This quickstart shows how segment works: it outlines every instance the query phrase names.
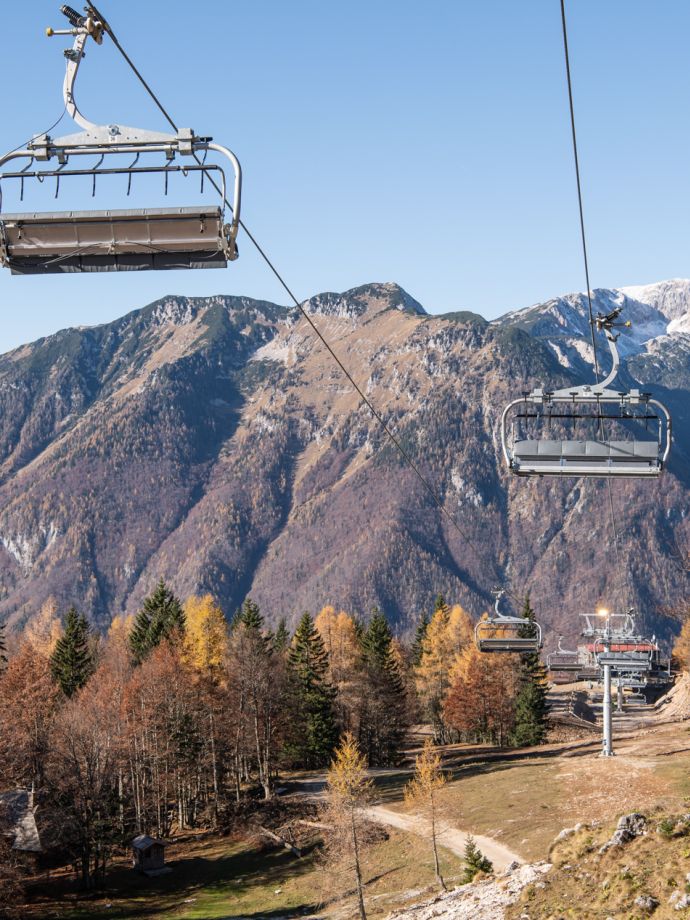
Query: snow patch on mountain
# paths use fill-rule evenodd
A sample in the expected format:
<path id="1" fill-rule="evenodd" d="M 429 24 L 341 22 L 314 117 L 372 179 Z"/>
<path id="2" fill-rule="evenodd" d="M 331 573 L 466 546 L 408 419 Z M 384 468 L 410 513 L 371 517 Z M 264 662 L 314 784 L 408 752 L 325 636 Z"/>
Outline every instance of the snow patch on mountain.
<path id="1" fill-rule="evenodd" d="M 668 320 L 672 321 L 687 316 L 690 311 L 690 279 L 671 279 L 646 285 L 626 286 L 618 289 L 626 296 L 643 304 L 649 305 L 663 314 Z"/>
<path id="2" fill-rule="evenodd" d="M 621 307 L 620 324 L 630 322 L 630 326 L 621 326 L 616 329 L 618 350 L 623 360 L 639 355 L 666 355 L 670 352 L 686 351 L 686 341 L 690 336 L 690 279 L 672 279 L 647 285 L 626 286 L 619 289 L 594 289 L 591 295 L 593 313 L 605 315 Z M 586 293 L 578 292 L 564 295 L 539 304 L 511 312 L 494 321 L 495 325 L 517 325 L 548 346 L 561 366 L 569 369 L 582 370 L 582 363 L 592 367 L 594 360 L 589 322 L 589 306 Z M 604 355 L 603 364 L 608 365 L 608 350 L 602 333 L 598 331 L 595 335 L 599 354 Z"/>

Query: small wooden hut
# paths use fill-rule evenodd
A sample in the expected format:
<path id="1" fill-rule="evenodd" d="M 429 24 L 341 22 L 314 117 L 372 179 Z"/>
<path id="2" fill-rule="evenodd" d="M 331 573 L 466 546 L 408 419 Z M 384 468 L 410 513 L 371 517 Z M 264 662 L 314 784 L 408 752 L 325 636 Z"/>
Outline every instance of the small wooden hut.
<path id="1" fill-rule="evenodd" d="M 147 875 L 158 874 L 171 871 L 165 864 L 165 841 L 153 838 L 147 835 L 139 835 L 132 841 L 133 867 Z"/>

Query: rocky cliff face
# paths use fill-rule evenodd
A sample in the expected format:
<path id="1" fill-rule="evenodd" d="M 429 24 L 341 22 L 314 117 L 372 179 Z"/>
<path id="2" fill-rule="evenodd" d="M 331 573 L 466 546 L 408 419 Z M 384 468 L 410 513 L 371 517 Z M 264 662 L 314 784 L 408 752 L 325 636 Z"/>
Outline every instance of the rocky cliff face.
<path id="1" fill-rule="evenodd" d="M 665 629 L 658 610 L 682 595 L 686 579 L 676 555 L 686 544 L 690 481 L 686 416 L 690 402 L 690 282 L 669 282 L 647 288 L 596 292 L 600 305 L 623 301 L 635 326 L 624 347 L 626 375 L 658 390 L 675 414 L 677 444 L 670 470 L 657 483 L 614 481 L 613 498 L 622 546 L 616 555 L 604 482 L 513 481 L 504 470 L 497 443 L 497 422 L 504 403 L 540 381 L 561 385 L 591 374 L 591 350 L 581 294 L 557 299 L 487 324 L 471 313 L 432 316 L 395 284 L 372 284 L 341 294 L 321 294 L 306 303 L 319 327 L 437 491 L 460 531 L 448 524 L 297 311 L 245 298 L 190 299 L 171 296 L 105 326 L 64 331 L 0 357 L 0 613 L 18 630 L 51 595 L 63 606 L 75 601 L 102 628 L 118 612 L 134 610 L 160 576 L 182 595 L 211 590 L 230 615 L 249 591 L 273 621 L 332 603 L 362 614 L 378 604 L 401 631 L 409 630 L 439 591 L 479 614 L 497 580 L 507 581 L 515 597 L 529 589 L 546 625 L 574 635 L 578 613 L 603 599 L 613 606 L 638 603 L 650 628 Z"/>

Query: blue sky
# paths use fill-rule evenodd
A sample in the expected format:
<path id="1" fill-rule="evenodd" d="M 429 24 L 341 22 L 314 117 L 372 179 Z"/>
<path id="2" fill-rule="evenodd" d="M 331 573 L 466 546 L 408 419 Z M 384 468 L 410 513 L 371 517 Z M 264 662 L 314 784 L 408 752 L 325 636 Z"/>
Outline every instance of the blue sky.
<path id="1" fill-rule="evenodd" d="M 300 297 L 374 281 L 396 280 L 432 312 L 470 308 L 488 317 L 584 286 L 569 131 L 558 0 L 429 0 L 352 0 L 340 4 L 318 0 L 210 0 L 195 7 L 180 0 L 100 0 L 118 36 L 180 124 L 213 136 L 236 151 L 245 172 L 243 216 Z M 593 286 L 617 286 L 690 275 L 688 120 L 690 5 L 682 0 L 568 0 L 570 40 Z M 195 295 L 232 292 L 285 303 L 287 299 L 245 239 L 240 239 L 240 259 L 224 271 L 21 278 L 0 274 L 0 351 L 66 326 L 104 322 L 167 293 Z M 46 25 L 63 26 L 57 2 L 38 0 L 3 8 L 2 48 L 4 81 L 0 149 L 7 150 L 47 127 L 60 114 L 64 39 L 43 37 Z M 101 49 L 91 43 L 78 83 L 78 101 L 91 120 L 165 129 L 160 117 L 107 38 Z M 158 192 L 128 200 L 112 190 L 96 199 L 96 207 L 155 206 L 163 203 Z M 65 183 L 57 206 L 46 186 L 31 207 L 50 209 L 71 207 Z M 4 209 L 20 209 L 7 187 Z M 66 118 L 57 133 L 73 130 Z"/>

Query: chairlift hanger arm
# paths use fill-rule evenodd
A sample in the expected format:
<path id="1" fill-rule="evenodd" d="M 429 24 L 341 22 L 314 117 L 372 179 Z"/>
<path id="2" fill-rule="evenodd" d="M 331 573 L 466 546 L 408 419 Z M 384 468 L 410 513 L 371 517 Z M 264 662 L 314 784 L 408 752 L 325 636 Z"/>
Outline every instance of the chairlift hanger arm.
<path id="1" fill-rule="evenodd" d="M 14 151 L 0 158 L 0 168 L 12 159 L 29 159 L 29 167 L 32 161 L 47 162 L 56 157 L 62 169 L 73 155 L 101 156 L 98 166 L 92 169 L 93 176 L 106 171 L 99 169 L 103 157 L 108 154 L 138 155 L 143 153 L 162 154 L 169 162 L 177 155 L 194 158 L 198 165 L 203 165 L 207 152 L 212 151 L 227 158 L 232 165 L 234 177 L 232 202 L 227 202 L 233 213 L 225 232 L 236 254 L 235 243 L 240 225 L 242 169 L 235 154 L 227 147 L 214 143 L 212 138 L 198 136 L 190 129 L 178 129 L 165 113 L 176 134 L 156 132 L 113 124 L 101 125 L 91 122 L 81 113 L 75 99 L 74 87 L 89 36 L 100 45 L 106 32 L 118 44 L 107 22 L 90 3 L 83 16 L 70 7 L 64 5 L 60 10 L 67 18 L 72 28 L 64 30 L 47 29 L 47 35 L 70 35 L 74 37 L 73 47 L 65 52 L 67 62 L 63 91 L 66 111 L 83 131 L 54 139 L 46 134 L 35 136 L 25 149 Z M 221 213 L 226 208 L 225 181 L 221 185 L 213 183 L 221 195 Z M 0 179 L 11 177 L 0 172 Z M 47 170 L 45 175 L 55 175 Z"/>

